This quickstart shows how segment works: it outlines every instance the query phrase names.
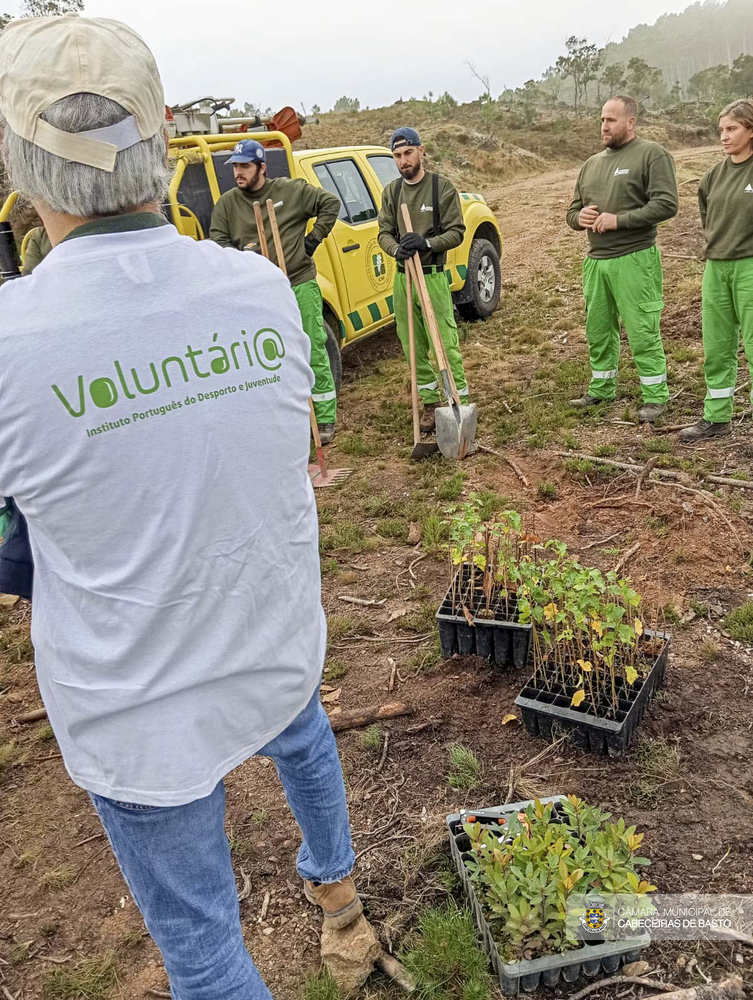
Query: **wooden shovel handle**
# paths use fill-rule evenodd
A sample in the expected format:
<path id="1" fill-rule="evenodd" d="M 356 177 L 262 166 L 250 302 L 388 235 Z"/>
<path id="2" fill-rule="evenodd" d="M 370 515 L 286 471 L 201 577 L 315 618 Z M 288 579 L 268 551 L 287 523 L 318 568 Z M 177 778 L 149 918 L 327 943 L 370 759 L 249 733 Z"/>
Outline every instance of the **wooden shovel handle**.
<path id="1" fill-rule="evenodd" d="M 452 401 L 459 406 L 460 402 L 451 369 L 448 360 L 426 284 L 420 256 L 417 251 L 412 259 L 406 262 L 406 274 L 412 269 L 412 275 L 416 285 L 432 343 L 440 370 L 446 372 L 452 391 Z M 403 203 L 401 206 L 404 224 L 407 232 L 414 232 L 408 206 Z"/>
<path id="2" fill-rule="evenodd" d="M 287 277 L 287 272 L 277 220 L 273 200 L 267 199 L 266 204 L 276 252 L 278 265 Z"/>
<path id="3" fill-rule="evenodd" d="M 415 338 L 413 306 L 413 284 L 410 273 L 406 267 L 407 322 L 408 327 L 410 372 L 414 446 L 419 443 L 421 436 L 419 414 L 419 401 L 417 384 Z"/>
<path id="4" fill-rule="evenodd" d="M 265 258 L 269 259 L 269 255 L 268 248 L 261 210 L 260 206 L 258 202 L 254 202 L 254 213 L 258 236 L 259 243 L 262 254 Z"/>

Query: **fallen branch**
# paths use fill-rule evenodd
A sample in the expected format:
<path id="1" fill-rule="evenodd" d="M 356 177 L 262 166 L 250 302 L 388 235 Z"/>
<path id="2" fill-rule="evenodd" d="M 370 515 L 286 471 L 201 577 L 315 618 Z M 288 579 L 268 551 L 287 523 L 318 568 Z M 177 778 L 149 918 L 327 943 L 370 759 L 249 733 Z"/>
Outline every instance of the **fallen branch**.
<path id="1" fill-rule="evenodd" d="M 641 985 L 650 987 L 667 992 L 676 991 L 676 985 L 657 980 L 649 980 L 642 977 L 638 977 L 622 975 L 612 977 L 601 980 L 586 987 L 579 992 L 570 996 L 567 1000 L 579 1000 L 593 992 L 605 986 L 625 984 Z"/>
<path id="2" fill-rule="evenodd" d="M 104 833 L 98 833 L 90 836 L 74 845 L 74 849 L 82 846 L 92 841 L 96 840 L 101 839 L 105 836 Z"/>
<path id="3" fill-rule="evenodd" d="M 653 432 L 655 435 L 659 435 L 678 432 L 682 430 L 695 425 L 694 423 L 686 423 L 682 424 L 667 425 L 660 427 L 654 427 Z"/>
<path id="4" fill-rule="evenodd" d="M 241 868 L 240 872 L 243 882 L 243 886 L 241 890 L 238 894 L 238 901 L 242 902 L 250 896 L 251 892 L 251 878 L 245 870 Z"/>
<path id="5" fill-rule="evenodd" d="M 701 258 L 697 257 L 696 255 L 692 255 L 673 253 L 664 251 L 663 256 L 671 258 L 688 260 L 692 260 L 696 261 L 701 262 Z"/>
<path id="6" fill-rule="evenodd" d="M 630 559 L 641 547 L 642 542 L 638 541 L 623 555 L 614 567 L 614 572 L 617 573 L 623 568 Z"/>
<path id="7" fill-rule="evenodd" d="M 655 467 L 659 459 L 659 455 L 655 455 L 647 461 L 644 467 L 638 475 L 636 485 L 635 496 L 636 500 L 640 494 L 642 486 L 647 477 L 649 477 L 652 471 Z"/>
<path id="8" fill-rule="evenodd" d="M 46 708 L 41 708 L 16 717 L 16 721 L 20 723 L 29 723 L 41 720 L 47 718 L 47 712 Z"/>
<path id="9" fill-rule="evenodd" d="M 617 537 L 622 533 L 622 529 L 603 539 L 592 542 L 579 548 L 579 551 L 584 552 L 598 546 L 603 545 Z"/>
<path id="10" fill-rule="evenodd" d="M 377 772 L 381 772 L 383 768 L 386 761 L 389 745 L 390 735 L 389 731 L 386 731 L 380 761 L 377 768 Z"/>
<path id="11" fill-rule="evenodd" d="M 384 605 L 386 602 L 386 598 L 378 601 L 373 599 L 364 599 L 347 595 L 339 595 L 338 600 L 355 605 L 367 607 L 376 607 Z"/>
<path id="12" fill-rule="evenodd" d="M 743 991 L 742 980 L 736 977 L 731 977 L 716 984 L 702 985 L 679 990 L 671 984 L 659 981 L 654 981 L 640 977 L 616 976 L 592 984 L 567 1000 L 578 1000 L 603 987 L 622 983 L 645 986 L 663 991 L 663 1000 L 736 1000 L 743 997 Z"/>
<path id="13" fill-rule="evenodd" d="M 575 458 L 592 462 L 596 464 L 608 465 L 623 469 L 632 472 L 637 473 L 641 472 L 644 467 L 637 464 L 621 462 L 613 459 L 603 458 L 581 453 L 567 452 L 553 452 L 555 456 L 572 459 Z M 653 469 L 653 475 L 661 479 L 666 479 L 678 482 L 691 482 L 690 477 L 683 473 L 679 473 L 661 469 Z"/>
<path id="14" fill-rule="evenodd" d="M 705 481 L 719 485 L 723 485 L 738 488 L 753 490 L 753 481 L 735 479 L 730 477 L 726 477 L 713 475 L 708 475 L 704 477 Z"/>
<path id="15" fill-rule="evenodd" d="M 268 910 L 271 898 L 271 895 L 269 891 L 266 891 L 264 897 L 260 913 L 258 919 L 258 923 L 263 923 L 267 915 Z"/>
<path id="16" fill-rule="evenodd" d="M 416 987 L 416 982 L 409 972 L 392 956 L 383 951 L 376 961 L 376 966 L 405 991 L 410 993 L 415 991 Z"/>
<path id="17" fill-rule="evenodd" d="M 171 1000 L 172 994 L 168 992 L 165 992 L 152 989 L 148 989 L 145 991 L 146 995 L 159 998 L 166 998 L 166 1000 Z"/>
<path id="18" fill-rule="evenodd" d="M 39 910 L 34 912 L 26 913 L 16 913 L 0 914 L 0 920 L 6 921 L 15 922 L 25 919 L 30 919 L 39 916 Z"/>
<path id="19" fill-rule="evenodd" d="M 498 457 L 509 465 L 526 488 L 530 488 L 530 482 L 516 463 L 509 457 L 494 449 L 482 445 L 478 445 L 478 450 Z"/>
<path id="20" fill-rule="evenodd" d="M 358 711 L 344 712 L 332 719 L 330 724 L 334 733 L 355 728 L 359 728 L 380 721 L 414 714 L 415 709 L 412 705 L 405 703 L 390 703 L 380 706 L 372 707 Z"/>

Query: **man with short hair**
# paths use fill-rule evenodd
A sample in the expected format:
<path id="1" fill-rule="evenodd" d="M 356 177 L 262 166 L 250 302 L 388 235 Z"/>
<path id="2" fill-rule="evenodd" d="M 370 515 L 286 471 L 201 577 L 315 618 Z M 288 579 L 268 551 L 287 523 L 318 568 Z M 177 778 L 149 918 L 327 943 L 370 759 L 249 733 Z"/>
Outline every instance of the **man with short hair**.
<path id="1" fill-rule="evenodd" d="M 336 390 L 327 349 L 327 334 L 324 326 L 322 294 L 316 278 L 317 270 L 312 258 L 317 248 L 329 234 L 338 218 L 341 203 L 335 195 L 300 178 L 267 178 L 266 151 L 259 142 L 250 139 L 238 142 L 227 162 L 232 164 L 237 187 L 224 193 L 214 207 L 209 236 L 221 246 L 260 250 L 254 211 L 254 202 L 260 205 L 270 258 L 277 264 L 277 255 L 266 203 L 269 198 L 273 202 L 288 276 L 299 305 L 304 329 L 311 343 L 311 365 L 316 379 L 312 395 L 322 445 L 330 443 L 335 433 L 336 415 Z M 317 218 L 312 231 L 305 235 L 310 218 Z"/>
<path id="2" fill-rule="evenodd" d="M 409 360 L 408 313 L 405 269 L 405 261 L 419 252 L 427 288 L 461 402 L 467 402 L 469 390 L 461 355 L 451 292 L 444 269 L 448 251 L 463 243 L 465 228 L 458 191 L 447 178 L 424 170 L 425 149 L 416 130 L 404 126 L 395 131 L 390 140 L 390 148 L 401 175 L 384 189 L 379 217 L 379 242 L 383 250 L 398 261 L 393 291 L 396 328 L 405 356 Z M 435 427 L 435 410 L 441 399 L 438 378 L 430 360 L 430 339 L 424 321 L 417 289 L 413 287 L 413 304 L 417 383 L 423 406 L 420 427 L 422 433 L 430 433 Z M 404 203 L 410 211 L 412 231 L 406 231 L 401 207 Z"/>
<path id="3" fill-rule="evenodd" d="M 327 637 L 321 602 L 316 504 L 308 475 L 310 367 L 308 342 L 291 288 L 278 269 L 255 254 L 228 254 L 213 243 L 181 237 L 159 212 L 169 182 L 162 84 L 152 55 L 140 37 L 119 21 L 69 16 L 12 21 L 0 35 L 0 96 L 4 161 L 11 183 L 31 198 L 54 247 L 29 277 L 0 287 L 0 495 L 12 495 L 27 521 L 34 566 L 32 629 L 38 684 L 72 781 L 88 792 L 180 1000 L 269 1000 L 270 995 L 244 946 L 236 885 L 224 823 L 224 775 L 256 753 L 273 758 L 304 838 L 297 863 L 307 898 L 323 907 L 325 923 L 336 930 L 357 919 L 362 908 L 349 874 L 354 864 L 341 768 L 331 727 L 317 696 Z"/>
<path id="4" fill-rule="evenodd" d="M 576 231 L 587 230 L 590 248 L 583 264 L 583 290 L 587 312 L 586 330 L 592 373 L 587 393 L 570 404 L 586 408 L 614 398 L 620 351 L 620 317 L 624 325 L 640 380 L 643 404 L 639 412 L 639 422 L 652 422 L 665 412 L 669 396 L 665 357 L 660 331 L 660 315 L 664 305 L 661 257 L 655 244 L 658 224 L 678 214 L 678 200 L 674 164 L 671 155 L 656 142 L 635 138 L 637 104 L 631 97 L 616 96 L 605 103 L 601 117 L 603 151 L 590 157 L 581 169 L 566 222 Z"/>

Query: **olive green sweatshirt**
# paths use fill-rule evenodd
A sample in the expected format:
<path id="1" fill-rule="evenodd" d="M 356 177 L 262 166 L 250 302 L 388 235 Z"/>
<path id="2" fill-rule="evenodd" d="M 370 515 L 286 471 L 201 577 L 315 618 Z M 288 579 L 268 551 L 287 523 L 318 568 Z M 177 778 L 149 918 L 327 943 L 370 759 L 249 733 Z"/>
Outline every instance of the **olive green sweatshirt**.
<path id="1" fill-rule="evenodd" d="M 260 205 L 270 259 L 277 264 L 277 258 L 266 204 L 267 198 L 273 201 L 288 276 L 293 286 L 317 277 L 313 260 L 305 252 L 304 239 L 309 218 L 317 217 L 311 234 L 322 240 L 329 234 L 338 217 L 341 202 L 335 195 L 300 179 L 279 178 L 266 181 L 261 189 L 251 192 L 236 187 L 224 193 L 215 205 L 212 217 L 209 238 L 221 245 L 241 249 L 249 245 L 254 249 L 259 249 L 254 210 L 254 202 Z"/>
<path id="2" fill-rule="evenodd" d="M 400 236 L 407 231 L 403 221 L 400 205 L 407 204 L 411 217 L 412 231 L 425 236 L 430 234 L 433 226 L 432 175 L 428 171 L 418 184 L 402 183 L 398 205 L 397 221 L 394 212 L 395 186 L 400 183 L 400 178 L 393 181 L 384 189 L 382 204 L 378 219 L 379 225 L 378 241 L 384 251 L 394 258 Z M 439 234 L 430 237 L 431 249 L 420 253 L 423 265 L 445 266 L 447 251 L 460 245 L 464 239 L 465 227 L 459 194 L 451 182 L 440 175 L 438 188 L 439 198 Z"/>
<path id="3" fill-rule="evenodd" d="M 31 230 L 25 249 L 23 269 L 21 274 L 26 275 L 30 274 L 33 270 L 47 255 L 51 251 L 52 247 L 49 237 L 46 231 L 43 227 L 37 227 Z"/>
<path id="4" fill-rule="evenodd" d="M 707 240 L 706 259 L 725 260 L 735 260 L 753 257 L 753 154 L 741 163 L 735 163 L 727 156 L 708 171 L 701 180 L 698 195 L 701 218 Z"/>
<path id="5" fill-rule="evenodd" d="M 595 259 L 610 259 L 649 248 L 655 244 L 658 224 L 675 216 L 678 210 L 678 199 L 674 163 L 670 154 L 656 142 L 636 138 L 615 149 L 607 148 L 586 160 L 579 174 L 572 203 L 567 213 L 567 222 L 575 231 L 583 231 L 577 220 L 581 209 L 594 204 L 599 211 L 617 215 L 617 229 L 600 234 L 588 229 L 589 256 Z"/>

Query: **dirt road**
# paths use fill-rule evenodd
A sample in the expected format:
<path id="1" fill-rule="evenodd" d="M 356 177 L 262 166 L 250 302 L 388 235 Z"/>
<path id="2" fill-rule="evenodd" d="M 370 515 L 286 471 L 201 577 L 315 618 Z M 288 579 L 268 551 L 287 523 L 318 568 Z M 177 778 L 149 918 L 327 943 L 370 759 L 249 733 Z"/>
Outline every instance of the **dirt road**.
<path id="1" fill-rule="evenodd" d="M 505 280 L 520 284 L 539 272 L 552 271 L 559 249 L 570 249 L 575 241 L 581 241 L 585 253 L 586 236 L 574 234 L 566 225 L 565 214 L 571 200 L 579 168 L 558 168 L 549 172 L 512 183 L 495 185 L 490 188 L 488 198 L 498 217 L 504 238 L 503 267 Z M 720 153 L 717 146 L 683 147 L 672 152 L 678 167 L 678 179 L 682 181 L 685 166 L 697 160 L 707 168 Z"/>

